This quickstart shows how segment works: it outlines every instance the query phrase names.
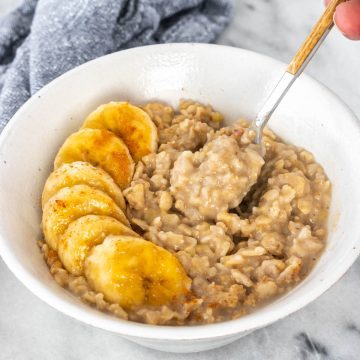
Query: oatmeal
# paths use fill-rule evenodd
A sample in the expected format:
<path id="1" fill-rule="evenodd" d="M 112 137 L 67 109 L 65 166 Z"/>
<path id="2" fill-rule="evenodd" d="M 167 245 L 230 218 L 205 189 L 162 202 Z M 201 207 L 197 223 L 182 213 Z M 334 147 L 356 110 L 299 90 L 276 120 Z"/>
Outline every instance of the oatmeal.
<path id="1" fill-rule="evenodd" d="M 327 232 L 326 226 L 331 196 L 331 184 L 323 169 L 308 151 L 286 143 L 269 130 L 265 129 L 263 138 L 265 153 L 261 155 L 253 143 L 254 135 L 245 120 L 227 127 L 222 124 L 223 116 L 210 107 L 190 101 L 182 101 L 178 111 L 159 103 L 149 103 L 143 108 L 157 127 L 159 147 L 137 162 L 131 182 L 122 191 L 127 204 L 124 212 L 136 235 L 167 251 L 169 262 L 174 265 L 186 285 L 176 287 L 184 289 L 173 297 L 166 291 L 167 303 L 139 302 L 133 306 L 124 306 L 106 293 L 106 283 L 102 284 L 101 291 L 87 268 L 84 275 L 70 274 L 56 253 L 45 244 L 41 244 L 46 259 L 56 280 L 86 301 L 102 310 L 110 312 L 124 319 L 149 323 L 175 325 L 212 323 L 238 318 L 293 288 L 308 274 L 325 247 Z M 87 259 L 93 259 L 110 240 L 107 233 L 93 242 L 99 244 Z M 141 286 L 150 291 L 148 279 Z M 167 273 L 166 282 L 176 278 Z M 97 265 L 96 270 L 100 275 L 103 268 Z"/>
<path id="2" fill-rule="evenodd" d="M 218 214 L 231 208 L 235 208 L 243 199 L 258 178 L 264 160 L 256 151 L 248 147 L 240 148 L 235 138 L 223 135 L 209 141 L 199 152 L 184 151 L 175 162 L 170 174 L 170 192 L 175 200 L 175 208 L 185 215 L 190 222 L 196 223 L 206 220 L 216 220 Z"/>

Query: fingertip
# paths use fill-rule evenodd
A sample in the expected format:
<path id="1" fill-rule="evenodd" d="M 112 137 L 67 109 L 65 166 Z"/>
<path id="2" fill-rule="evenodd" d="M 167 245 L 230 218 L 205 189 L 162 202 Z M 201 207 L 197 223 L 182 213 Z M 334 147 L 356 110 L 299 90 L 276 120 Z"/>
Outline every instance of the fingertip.
<path id="1" fill-rule="evenodd" d="M 356 0 L 351 0 L 341 4 L 337 7 L 334 19 L 335 22 L 340 31 L 347 37 L 353 40 L 360 40 L 360 1 Z"/>

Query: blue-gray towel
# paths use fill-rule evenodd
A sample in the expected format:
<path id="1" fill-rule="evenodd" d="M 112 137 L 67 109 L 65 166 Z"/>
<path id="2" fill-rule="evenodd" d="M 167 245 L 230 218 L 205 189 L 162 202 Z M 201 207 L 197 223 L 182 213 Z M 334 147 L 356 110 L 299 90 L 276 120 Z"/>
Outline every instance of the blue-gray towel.
<path id="1" fill-rule="evenodd" d="M 22 5 L 6 16 L 0 19 L 0 132 L 19 107 L 31 96 L 50 81 L 72 68 L 97 57 L 126 48 L 157 43 L 178 42 L 211 42 L 216 38 L 229 22 L 232 6 L 232 0 L 25 0 Z"/>

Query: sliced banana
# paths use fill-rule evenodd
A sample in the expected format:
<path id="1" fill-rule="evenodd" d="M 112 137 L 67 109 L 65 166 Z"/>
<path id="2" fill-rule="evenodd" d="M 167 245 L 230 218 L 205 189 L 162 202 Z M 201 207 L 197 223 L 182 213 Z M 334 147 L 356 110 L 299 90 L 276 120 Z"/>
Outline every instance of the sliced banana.
<path id="1" fill-rule="evenodd" d="M 137 163 L 143 156 L 156 151 L 158 142 L 157 129 L 155 125 L 148 114 L 140 108 L 132 105 L 127 102 L 111 102 L 100 106 L 88 116 L 83 125 L 83 128 L 93 128 L 110 130 L 122 139 L 128 147 L 131 154 Z"/>
<path id="2" fill-rule="evenodd" d="M 58 245 L 58 254 L 63 264 L 68 271 L 74 275 L 81 275 L 83 272 L 84 261 L 92 247 L 102 243 L 105 238 L 109 235 L 127 235 L 135 237 L 139 236 L 128 227 L 114 218 L 108 216 L 92 215 L 86 215 L 72 222 L 61 237 L 60 237 Z"/>
<path id="3" fill-rule="evenodd" d="M 163 305 L 169 303 L 181 294 L 185 294 L 189 291 L 191 283 L 178 259 L 168 251 L 144 239 L 127 236 L 108 236 L 101 244 L 93 247 L 85 261 L 85 275 L 92 288 L 102 293 L 109 302 L 117 303 L 126 309 L 142 305 Z"/>
<path id="4" fill-rule="evenodd" d="M 46 241 L 52 249 L 57 250 L 59 238 L 65 231 L 70 223 L 83 216 L 91 214 L 98 215 L 104 215 L 114 217 L 125 225 L 130 226 L 128 221 L 122 210 L 116 204 L 106 193 L 86 185 L 74 185 L 76 186 L 63 188 L 52 197 L 49 200 L 45 205 L 43 210 L 42 225 L 45 238 Z"/>
<path id="5" fill-rule="evenodd" d="M 102 129 L 82 129 L 69 136 L 60 149 L 55 159 L 54 164 L 55 170 L 65 163 L 71 163 L 77 161 L 84 161 L 101 168 L 111 175 L 118 186 L 122 189 L 126 188 L 129 184 L 132 178 L 134 170 L 134 162 L 125 143 L 110 131 Z"/>
<path id="6" fill-rule="evenodd" d="M 77 161 L 72 163 L 66 163 L 62 165 L 57 169 L 51 173 L 45 184 L 42 196 L 42 206 L 44 207 L 45 203 L 56 193 L 62 188 L 82 184 L 88 185 L 97 189 L 101 190 L 110 196 L 122 210 L 125 210 L 125 202 L 121 191 L 110 175 L 100 168 L 98 168 L 86 162 Z"/>

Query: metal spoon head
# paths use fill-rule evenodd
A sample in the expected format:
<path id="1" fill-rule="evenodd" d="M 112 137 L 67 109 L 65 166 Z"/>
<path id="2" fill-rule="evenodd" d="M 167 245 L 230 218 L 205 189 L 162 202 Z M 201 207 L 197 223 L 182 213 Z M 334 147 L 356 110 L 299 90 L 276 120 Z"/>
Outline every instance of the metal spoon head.
<path id="1" fill-rule="evenodd" d="M 257 121 L 254 121 L 251 125 L 249 131 L 254 133 L 254 139 L 253 148 L 263 157 L 265 156 L 266 150 L 265 145 L 262 140 L 262 128 L 260 128 L 254 123 Z"/>
<path id="2" fill-rule="evenodd" d="M 262 140 L 262 132 L 265 125 L 268 121 L 269 116 L 266 119 L 261 116 L 260 117 L 261 113 L 259 113 L 255 120 L 252 123 L 250 129 L 252 131 L 255 133 L 255 138 L 254 140 L 255 144 L 261 144 Z"/>

